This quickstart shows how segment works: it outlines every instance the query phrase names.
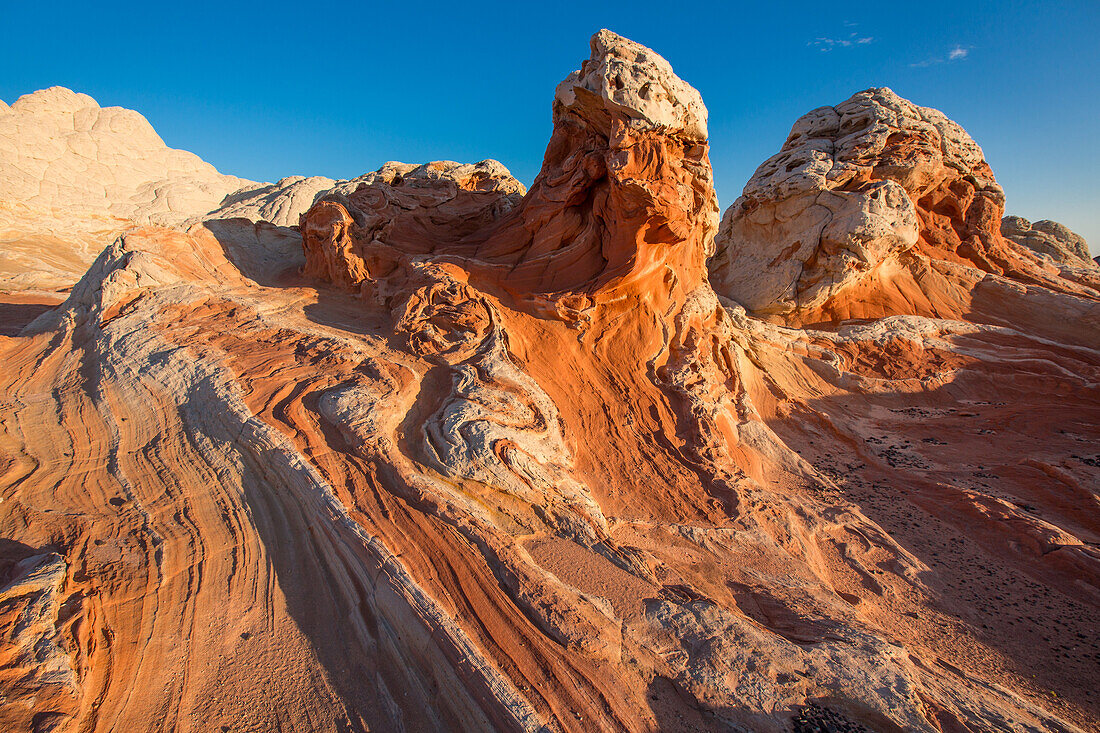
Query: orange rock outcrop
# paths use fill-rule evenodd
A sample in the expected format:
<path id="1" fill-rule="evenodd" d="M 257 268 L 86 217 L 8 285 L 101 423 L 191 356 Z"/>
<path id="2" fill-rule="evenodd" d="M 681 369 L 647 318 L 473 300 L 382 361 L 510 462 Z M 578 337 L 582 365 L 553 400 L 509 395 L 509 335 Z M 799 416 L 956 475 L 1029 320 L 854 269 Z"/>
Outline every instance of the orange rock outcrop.
<path id="1" fill-rule="evenodd" d="M 505 293 L 528 310 L 574 321 L 593 306 L 615 301 L 684 296 L 704 282 L 718 213 L 707 149 L 706 110 L 697 92 L 674 75 L 669 64 L 651 51 L 606 31 L 592 39 L 593 57 L 558 87 L 553 106 L 554 129 L 539 176 L 520 202 L 514 192 L 522 188 L 498 166 L 471 173 L 462 168 L 444 172 L 445 164 L 437 164 L 441 173 L 428 184 L 414 176 L 397 176 L 397 185 L 365 183 L 345 200 L 323 200 L 302 216 L 308 272 L 348 286 L 387 279 L 397 259 L 435 255 L 460 264 L 485 288 Z"/>
<path id="2" fill-rule="evenodd" d="M 237 730 L 808 731 L 1091 730 L 1097 723 L 1094 621 L 1100 601 L 1099 414 L 1096 294 L 1084 270 L 1058 266 L 999 237 L 1001 195 L 975 144 L 951 121 L 878 90 L 800 122 L 781 155 L 760 169 L 715 236 L 718 212 L 707 155 L 706 111 L 698 94 L 655 52 L 604 30 L 592 39 L 590 58 L 557 88 L 544 167 L 528 192 L 499 163 L 392 165 L 319 195 L 294 229 L 210 219 L 187 230 L 132 228 L 102 254 L 58 308 L 14 302 L 0 352 L 0 626 L 10 632 L 0 654 L 0 723 L 11 730 Z"/>

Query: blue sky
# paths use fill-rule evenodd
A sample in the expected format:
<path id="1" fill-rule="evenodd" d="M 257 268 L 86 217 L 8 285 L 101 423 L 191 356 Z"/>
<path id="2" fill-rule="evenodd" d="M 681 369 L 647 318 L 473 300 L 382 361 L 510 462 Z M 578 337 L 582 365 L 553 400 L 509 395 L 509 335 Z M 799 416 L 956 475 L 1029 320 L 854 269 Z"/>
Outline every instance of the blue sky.
<path id="1" fill-rule="evenodd" d="M 866 87 L 886 85 L 918 104 L 939 108 L 966 128 L 982 147 L 1006 193 L 1009 213 L 1061 221 L 1088 238 L 1094 254 L 1100 252 L 1100 2 L 765 3 L 675 3 L 657 3 L 286 3 L 5 3 L 0 41 L 0 98 L 9 101 L 38 88 L 59 84 L 90 94 L 102 104 L 134 108 L 146 116 L 169 145 L 194 151 L 224 172 L 264 181 L 301 173 L 346 178 L 374 169 L 387 160 L 500 160 L 528 185 L 537 172 L 551 127 L 550 104 L 555 84 L 588 56 L 588 37 L 605 26 L 659 51 L 702 95 L 708 107 L 716 184 L 723 209 L 732 203 L 755 167 L 779 148 L 796 117 L 813 108 L 842 101 Z"/>

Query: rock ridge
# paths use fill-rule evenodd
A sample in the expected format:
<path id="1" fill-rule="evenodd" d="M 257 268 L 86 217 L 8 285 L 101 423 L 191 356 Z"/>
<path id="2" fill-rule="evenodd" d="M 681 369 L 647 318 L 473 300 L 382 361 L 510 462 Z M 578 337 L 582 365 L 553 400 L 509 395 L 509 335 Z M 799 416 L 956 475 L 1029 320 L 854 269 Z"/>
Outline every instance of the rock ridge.
<path id="1" fill-rule="evenodd" d="M 1080 266 L 1091 267 L 1093 263 L 1086 240 L 1060 223 L 1049 220 L 1030 222 L 1025 218 L 1017 216 L 1007 216 L 1002 219 L 1000 231 L 1007 239 L 1041 254 L 1049 255 L 1058 263 Z"/>

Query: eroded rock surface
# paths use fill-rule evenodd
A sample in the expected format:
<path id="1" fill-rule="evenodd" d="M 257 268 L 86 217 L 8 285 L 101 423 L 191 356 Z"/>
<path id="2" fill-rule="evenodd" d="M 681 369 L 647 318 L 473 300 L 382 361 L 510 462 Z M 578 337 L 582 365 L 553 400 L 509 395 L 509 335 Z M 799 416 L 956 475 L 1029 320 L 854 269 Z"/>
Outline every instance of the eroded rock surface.
<path id="1" fill-rule="evenodd" d="M 1089 298 L 1097 296 L 1097 278 L 1087 274 L 1059 272 L 1012 246 L 1001 236 L 1004 195 L 978 146 L 962 128 L 935 109 L 918 106 L 884 88 L 862 91 L 838 106 L 817 109 L 797 120 L 780 152 L 760 166 L 737 201 L 725 212 L 709 274 L 717 292 L 758 314 L 774 316 L 789 323 L 812 323 L 849 318 L 910 314 L 956 317 L 966 313 L 979 281 L 1003 278 Z"/>
<path id="2" fill-rule="evenodd" d="M 706 112 L 698 95 L 653 51 L 603 30 L 592 39 L 590 58 L 557 88 L 545 166 L 528 193 L 498 162 L 393 164 L 353 181 L 287 180 L 232 196 L 222 217 L 183 229 L 133 227 L 102 252 L 64 302 L 0 343 L 0 535 L 0 626 L 24 628 L 0 656 L 0 726 L 64 731 L 144 729 L 650 731 L 952 730 L 1079 731 L 1097 727 L 1095 614 L 1100 606 L 1097 303 L 1084 278 L 1000 240 L 997 186 L 958 126 L 878 92 L 853 103 L 852 141 L 879 125 L 909 131 L 878 153 L 845 152 L 836 186 L 815 195 L 839 217 L 817 230 L 829 242 L 798 271 L 825 273 L 802 289 L 829 328 L 792 327 L 810 305 L 757 318 L 706 279 L 718 214 L 707 161 Z M 808 161 L 789 185 L 761 186 L 758 206 L 779 215 L 830 181 Z M 844 124 L 827 118 L 814 141 L 839 133 Z M 284 225 L 312 197 L 297 230 Z"/>
<path id="3" fill-rule="evenodd" d="M 499 162 L 490 160 L 473 165 L 442 161 L 419 166 L 391 162 L 348 186 L 325 195 L 300 218 L 306 262 L 305 273 L 351 289 L 377 285 L 414 258 L 442 250 L 454 249 L 464 236 L 481 231 L 517 206 L 526 190 Z"/>
<path id="4" fill-rule="evenodd" d="M 1091 266 L 1092 262 L 1086 240 L 1060 223 L 1048 220 L 1042 220 L 1032 223 L 1022 217 L 1014 216 L 1007 216 L 1002 219 L 1001 232 L 1007 239 L 1042 254 L 1049 255 L 1057 262 L 1079 266 Z"/>
<path id="5" fill-rule="evenodd" d="M 304 230 L 333 233 L 313 240 L 307 232 L 307 271 L 321 274 L 337 251 L 381 247 L 395 256 L 441 254 L 463 263 L 477 279 L 526 303 L 525 307 L 573 321 L 591 306 L 613 300 L 634 302 L 638 297 L 682 298 L 705 279 L 705 265 L 718 215 L 707 149 L 706 112 L 698 93 L 675 75 L 668 63 L 654 52 L 608 31 L 593 36 L 591 58 L 557 87 L 553 108 L 554 129 L 541 171 L 526 196 L 518 200 L 523 188 L 495 164 L 466 184 L 456 183 L 464 193 L 445 203 L 420 200 L 389 227 L 401 231 L 375 233 L 375 222 L 353 223 L 354 199 L 350 208 L 337 201 L 321 204 L 302 218 Z M 354 273 L 330 272 L 330 280 L 359 283 L 369 275 L 357 262 Z M 415 180 L 402 179 L 402 187 L 423 190 Z M 447 231 L 424 236 L 443 222 Z"/>
<path id="6" fill-rule="evenodd" d="M 668 62 L 650 50 L 606 30 L 592 37 L 590 59 L 557 86 L 553 107 L 554 130 L 545 154 L 543 168 L 517 210 L 477 244 L 473 257 L 491 266 L 504 288 L 531 304 L 566 319 L 576 319 L 587 307 L 615 300 L 633 302 L 640 298 L 682 299 L 705 279 L 705 266 L 718 213 L 708 155 L 706 110 L 697 91 L 675 76 Z"/>

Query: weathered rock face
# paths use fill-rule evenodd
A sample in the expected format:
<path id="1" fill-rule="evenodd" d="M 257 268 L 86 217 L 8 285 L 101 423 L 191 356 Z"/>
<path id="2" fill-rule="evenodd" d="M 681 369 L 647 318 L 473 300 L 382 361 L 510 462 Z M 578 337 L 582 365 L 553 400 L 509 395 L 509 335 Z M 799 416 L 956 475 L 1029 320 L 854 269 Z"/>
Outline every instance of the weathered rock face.
<path id="1" fill-rule="evenodd" d="M 595 304 L 637 296 L 665 298 L 690 292 L 703 281 L 718 211 L 708 156 L 707 112 L 698 93 L 675 75 L 667 62 L 652 51 L 606 30 L 593 36 L 591 58 L 557 87 L 553 107 L 554 131 L 547 148 L 542 170 L 519 209 L 477 248 L 476 257 L 497 267 L 504 287 L 567 319 Z"/>
<path id="2" fill-rule="evenodd" d="M 362 242 L 376 242 L 412 254 L 445 253 L 459 261 L 489 287 L 504 290 L 541 312 L 572 320 L 593 304 L 642 296 L 668 299 L 674 289 L 682 296 L 702 283 L 718 212 L 707 153 L 706 110 L 697 92 L 676 76 L 667 62 L 652 51 L 606 30 L 592 37 L 592 57 L 558 86 L 553 105 L 554 130 L 541 171 L 530 191 L 508 216 L 490 227 L 495 215 L 508 211 L 494 202 L 499 195 L 519 192 L 518 183 L 498 184 L 496 170 L 485 172 L 492 184 L 463 197 L 475 209 L 472 217 L 460 213 L 455 202 L 410 216 L 432 216 L 450 232 L 438 238 L 381 236 L 351 226 L 350 238 Z M 352 214 L 325 203 L 303 217 L 303 228 L 339 230 Z M 334 241 L 325 247 L 307 237 L 308 272 L 320 273 L 330 266 L 320 264 L 348 246 Z M 360 282 L 363 271 L 348 275 L 332 273 L 337 281 Z M 483 216 L 489 206 L 494 216 Z"/>
<path id="3" fill-rule="evenodd" d="M 773 314 L 793 323 L 906 314 L 957 316 L 969 297 L 959 295 L 990 274 L 1092 296 L 1096 283 L 1068 283 L 1009 246 L 1000 234 L 1004 196 L 979 148 L 963 129 L 935 109 L 919 107 L 884 88 L 861 92 L 835 108 L 824 106 L 797 121 L 781 151 L 759 168 L 723 219 L 709 273 L 717 292 L 762 315 Z"/>
<path id="4" fill-rule="evenodd" d="M 952 129 L 947 137 L 943 117 L 932 117 L 885 88 L 857 94 L 839 107 L 822 107 L 797 120 L 781 151 L 759 167 L 740 198 L 726 211 L 716 243 L 716 254 L 710 264 L 711 280 L 717 291 L 759 313 L 782 313 L 817 307 L 838 292 L 862 279 L 870 270 L 912 248 L 917 243 L 919 224 L 916 207 L 907 187 L 917 196 L 940 186 L 947 178 L 962 178 L 970 171 L 953 169 L 949 164 L 982 163 L 981 153 L 965 134 Z M 962 144 L 950 148 L 943 144 L 945 138 Z M 986 166 L 987 182 L 995 186 Z"/>
<path id="5" fill-rule="evenodd" d="M 26 548 L 8 548 L 0 562 L 0 619 L 3 625 L 5 643 L 0 653 L 0 687 L 8 698 L 34 702 L 18 714 L 18 705 L 8 707 L 7 723 L 13 729 L 49 731 L 71 720 L 79 690 L 75 649 L 69 650 L 67 639 L 79 636 L 79 630 L 67 628 L 81 602 L 80 595 L 64 597 L 62 589 L 66 582 L 67 566 L 57 553 L 27 554 Z"/>
<path id="6" fill-rule="evenodd" d="M 711 280 L 718 294 L 732 299 L 759 315 L 778 318 L 793 324 L 896 315 L 959 317 L 974 307 L 981 281 L 1003 279 L 1028 284 L 1040 283 L 1059 292 L 1094 298 L 1100 281 L 1088 275 L 1061 273 L 1014 247 L 1001 236 L 1004 195 L 979 147 L 962 128 L 935 109 L 917 106 L 885 88 L 862 91 L 839 106 L 815 109 L 796 122 L 781 150 L 756 170 L 738 201 L 727 210 L 716 238 L 716 253 L 711 262 Z"/>
<path id="7" fill-rule="evenodd" d="M 348 180 L 336 180 L 320 176 L 303 177 L 293 176 L 282 179 L 274 184 L 258 184 L 240 189 L 226 197 L 219 207 L 202 216 L 203 221 L 241 219 L 255 222 L 267 222 L 279 227 L 298 228 L 302 214 L 308 211 L 324 194 L 345 195 L 352 193 L 363 184 L 374 185 L 385 171 L 409 170 L 419 167 L 391 162 L 378 171 Z M 458 164 L 442 163 L 440 165 L 454 167 Z M 509 177 L 506 170 L 501 167 L 504 175 Z M 515 185 L 522 187 L 517 181 Z"/>
<path id="8" fill-rule="evenodd" d="M 808 289 L 829 292 L 817 311 L 840 321 L 829 331 L 776 325 L 716 296 L 703 271 L 715 222 L 702 103 L 653 52 L 603 30 L 592 40 L 592 57 L 558 88 L 544 169 L 528 194 L 498 163 L 393 165 L 349 182 L 294 178 L 231 195 L 216 218 L 187 229 L 131 228 L 104 250 L 56 310 L 1 299 L 0 362 L 0 630 L 0 728 L 66 731 L 165 729 L 619 731 L 952 730 L 1085 731 L 1097 725 L 1094 621 L 1100 598 L 1095 446 L 1100 440 L 1100 322 L 1087 285 L 1033 254 L 989 237 L 982 207 L 928 144 L 910 145 L 855 173 L 868 181 L 819 193 L 838 218 L 820 230 L 845 261 L 880 263 L 850 285 L 833 265 Z M 933 304 L 951 315 L 880 315 Z M 966 185 L 994 196 L 974 162 Z M 1001 246 L 1021 263 L 998 276 Z M 299 230 L 281 225 L 310 200 Z M 944 141 L 954 128 L 928 121 Z M 945 184 L 960 201 L 935 199 Z"/>
<path id="9" fill-rule="evenodd" d="M 1012 241 L 1039 253 L 1051 256 L 1056 262 L 1078 266 L 1089 266 L 1093 265 L 1086 240 L 1060 223 L 1048 220 L 1041 220 L 1033 223 L 1022 217 L 1014 216 L 1007 216 L 1002 219 L 1000 230 L 1003 236 Z"/>
<path id="10" fill-rule="evenodd" d="M 349 188 L 354 189 L 355 185 L 347 181 L 340 181 L 320 176 L 291 176 L 272 184 L 258 184 L 235 191 L 220 202 L 219 206 L 205 215 L 206 219 L 228 219 L 239 218 L 254 221 L 267 221 L 277 226 L 296 227 L 302 214 L 312 206 L 321 194 L 332 191 L 345 191 Z"/>
<path id="11" fill-rule="evenodd" d="M 444 161 L 418 166 L 390 162 L 375 173 L 354 180 L 354 189 L 342 195 L 338 189 L 324 196 L 300 218 L 306 260 L 305 273 L 351 289 L 376 285 L 413 257 L 453 248 L 467 236 L 485 229 L 515 207 L 526 190 L 499 162 L 491 160 L 472 165 Z"/>

